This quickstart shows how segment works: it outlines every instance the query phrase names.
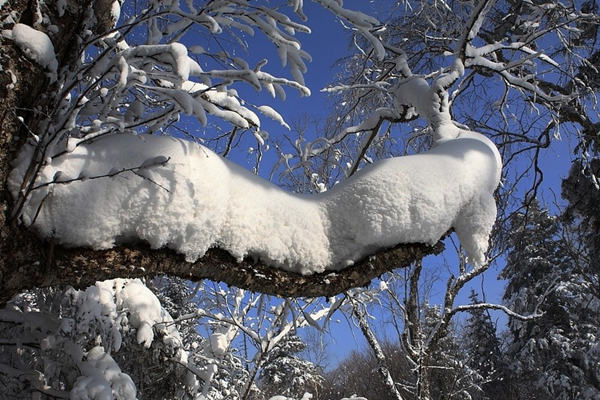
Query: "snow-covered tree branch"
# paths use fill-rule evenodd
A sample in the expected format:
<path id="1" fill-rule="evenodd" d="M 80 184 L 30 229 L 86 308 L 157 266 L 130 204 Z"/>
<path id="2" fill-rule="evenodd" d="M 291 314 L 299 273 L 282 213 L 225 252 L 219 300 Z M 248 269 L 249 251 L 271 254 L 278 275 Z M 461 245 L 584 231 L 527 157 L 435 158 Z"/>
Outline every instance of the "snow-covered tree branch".
<path id="1" fill-rule="evenodd" d="M 305 328 L 325 332 L 334 314 L 345 311 L 367 340 L 384 389 L 378 393 L 373 382 L 357 395 L 420 399 L 493 397 L 488 383 L 506 382 L 556 398 L 595 398 L 598 392 L 597 352 L 598 300 L 597 236 L 599 50 L 599 5 L 593 1 L 516 1 L 512 0 L 365 2 L 333 0 L 240 0 L 46 1 L 0 0 L 0 303 L 9 305 L 0 312 L 0 383 L 9 392 L 61 398 L 114 397 L 118 398 L 309 399 L 326 385 L 325 372 L 299 356 Z M 574 164 L 562 186 L 567 206 L 559 223 L 538 209 L 537 196 L 544 189 L 543 152 L 565 137 L 574 145 L 568 160 Z M 309 41 L 321 41 L 324 46 L 344 47 L 318 34 L 314 9 L 348 32 L 350 45 L 325 89 L 312 84 L 308 71 L 323 60 L 312 60 Z M 464 292 L 493 262 L 502 266 L 507 285 L 502 305 L 487 301 L 482 278 L 482 301 L 472 292 L 471 304 L 458 304 Z M 295 122 L 288 101 L 320 92 L 330 95 L 330 116 L 313 124 Z M 502 359 L 489 310 L 503 311 L 509 317 L 506 349 L 513 359 Z M 397 343 L 389 343 L 376 325 L 374 307 L 382 307 Z M 444 241 L 457 249 L 450 262 L 437 263 L 423 257 L 443 252 Z M 433 269 L 441 284 L 434 306 L 424 284 Z M 400 268 L 399 274 L 367 290 L 360 288 L 385 273 Z M 462 341 L 455 324 L 464 311 L 471 315 Z M 266 294 L 290 297 L 327 297 L 323 300 L 270 299 Z M 527 373 L 536 377 L 533 385 L 522 382 Z M 547 375 L 539 374 L 538 363 L 548 366 Z M 270 170 L 272 183 L 259 176 Z"/>
<path id="2" fill-rule="evenodd" d="M 154 249 L 170 248 L 186 257 L 177 269 L 188 268 L 187 277 L 208 277 L 238 284 L 242 279 L 206 273 L 207 250 L 217 248 L 227 251 L 239 265 L 251 258 L 263 265 L 302 275 L 321 274 L 371 262 L 369 256 L 405 244 L 408 254 L 417 254 L 412 248 L 435 244 L 449 231 L 455 229 L 473 264 L 483 264 L 495 213 L 493 194 L 500 178 L 501 160 L 493 143 L 481 135 L 456 126 L 449 115 L 446 88 L 463 73 L 458 55 L 450 72 L 437 78 L 432 84 L 411 74 L 404 55 L 395 67 L 407 75 L 388 92 L 394 99 L 394 107 L 378 110 L 362 124 L 344 132 L 377 131 L 383 120 L 404 122 L 406 110 L 415 109 L 435 131 L 435 147 L 423 154 L 391 159 L 364 170 L 326 193 L 310 198 L 286 193 L 195 143 L 199 138 L 192 135 L 185 139 L 166 136 L 183 113 L 193 117 L 202 125 L 225 124 L 236 130 L 251 132 L 263 147 L 266 139 L 257 112 L 288 126 L 279 113 L 269 106 L 255 106 L 243 100 L 236 88 L 240 83 L 284 97 L 284 85 L 296 88 L 304 95 L 310 94 L 302 75 L 310 58 L 294 34 L 310 34 L 310 29 L 278 10 L 241 1 L 211 2 L 149 2 L 145 5 L 112 3 L 114 28 L 90 29 L 101 18 L 87 10 L 82 14 L 82 31 L 67 68 L 55 69 L 57 57 L 51 38 L 40 28 L 17 23 L 4 31 L 4 40 L 14 43 L 25 56 L 42 67 L 56 91 L 48 91 L 48 106 L 38 124 L 23 120 L 30 136 L 21 150 L 7 183 L 14 202 L 10 212 L 13 223 L 22 223 L 52 244 L 46 265 L 66 268 L 55 256 L 55 247 L 89 247 L 98 251 L 142 241 Z M 224 48 L 216 53 L 198 44 L 192 26 L 215 38 L 226 34 L 246 49 L 245 36 L 260 32 L 276 47 L 281 61 L 293 78 L 289 79 L 265 72 L 265 60 L 253 66 Z M 378 61 L 387 57 L 377 20 L 328 0 L 320 3 L 353 27 L 372 46 Z M 329 290 L 287 291 L 278 294 L 322 295 L 341 291 L 349 286 L 338 286 Z M 143 267 L 149 273 L 166 272 L 146 261 Z M 297 15 L 303 16 L 300 2 L 292 8 Z M 256 289 L 252 279 L 242 286 Z M 374 268 L 365 281 L 381 272 Z M 480 10 L 473 11 L 478 21 Z M 350 285 L 361 284 L 352 278 Z"/>

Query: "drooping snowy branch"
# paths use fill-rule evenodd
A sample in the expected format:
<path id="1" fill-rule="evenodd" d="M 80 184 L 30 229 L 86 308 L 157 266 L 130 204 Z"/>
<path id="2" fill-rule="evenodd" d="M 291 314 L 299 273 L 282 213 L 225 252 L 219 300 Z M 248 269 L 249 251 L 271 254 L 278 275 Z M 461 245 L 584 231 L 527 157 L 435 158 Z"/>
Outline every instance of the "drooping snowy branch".
<path id="1" fill-rule="evenodd" d="M 311 58 L 302 48 L 296 33 L 310 34 L 309 26 L 293 21 L 283 12 L 264 6 L 255 6 L 244 0 L 228 2 L 163 2 L 149 0 L 141 10 L 127 10 L 140 13 L 128 19 L 119 21 L 119 2 L 105 2 L 104 8 L 117 7 L 110 15 L 114 28 L 100 30 L 101 34 L 95 36 L 88 31 L 79 53 L 79 64 L 72 67 L 60 77 L 60 91 L 57 95 L 58 106 L 49 117 L 52 125 L 46 133 L 38 135 L 44 144 L 70 136 L 82 138 L 107 132 L 144 129 L 148 132 L 161 131 L 181 113 L 193 116 L 202 124 L 207 124 L 207 115 L 213 115 L 235 126 L 245 129 L 258 129 L 261 123 L 255 113 L 245 106 L 231 86 L 242 81 L 259 90 L 264 89 L 273 96 L 285 97 L 284 86 L 294 87 L 303 95 L 309 95 L 310 91 L 305 85 L 303 75 Z M 219 46 L 219 51 L 212 51 L 197 42 L 197 37 L 188 33 L 193 26 L 211 35 L 227 35 L 244 50 L 249 49 L 244 37 L 260 32 L 276 47 L 282 65 L 289 69 L 292 79 L 273 75 L 262 70 L 268 60 L 262 60 L 252 67 L 248 61 L 235 55 L 235 51 Z M 7 35 L 33 59 L 56 75 L 56 61 L 51 41 L 43 32 L 18 23 Z M 369 32 L 379 22 L 360 12 L 348 10 L 335 2 L 324 1 L 319 3 L 351 24 L 381 48 L 380 57 L 385 53 L 379 41 Z M 104 21 L 104 9 L 100 5 L 94 10 L 97 21 Z M 302 2 L 291 5 L 295 12 L 302 16 Z M 131 33 L 144 27 L 148 33 L 144 36 Z"/>
<path id="2" fill-rule="evenodd" d="M 386 53 L 383 43 L 373 34 L 378 30 L 383 28 L 378 20 L 370 16 L 358 11 L 349 10 L 342 7 L 341 3 L 334 0 L 313 0 L 324 7 L 330 10 L 337 16 L 348 22 L 373 46 L 376 55 L 379 60 L 381 60 L 385 57 Z"/>

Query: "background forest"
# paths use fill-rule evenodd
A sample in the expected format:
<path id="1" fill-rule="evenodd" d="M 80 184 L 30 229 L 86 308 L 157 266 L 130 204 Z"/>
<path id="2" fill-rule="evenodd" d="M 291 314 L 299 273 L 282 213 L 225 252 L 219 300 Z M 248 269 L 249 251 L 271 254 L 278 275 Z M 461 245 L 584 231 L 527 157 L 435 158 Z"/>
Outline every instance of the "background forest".
<path id="1" fill-rule="evenodd" d="M 439 123 L 401 88 L 414 77 L 426 81 L 428 98 L 457 126 L 483 133 L 497 145 L 504 162 L 501 185 L 495 193 L 498 215 L 484 266 L 470 265 L 454 233 L 443 238 L 444 251 L 382 275 L 366 287 L 353 288 L 330 298 L 281 298 L 204 280 L 195 282 L 172 276 L 101 281 L 87 288 L 49 287 L 32 289 L 14 296 L 0 311 L 0 398 L 318 400 L 363 399 L 600 399 L 600 120 L 598 110 L 600 83 L 600 4 L 596 1 L 517 0 L 316 1 L 169 1 L 95 1 L 82 25 L 77 56 L 64 65 L 26 40 L 30 34 L 10 1 L 0 1 L 1 59 L 8 60 L 8 46 L 16 46 L 22 59 L 40 66 L 51 85 L 57 85 L 51 108 L 35 131 L 23 121 L 29 140 L 41 145 L 123 132 L 173 136 L 196 141 L 294 193 L 322 193 L 380 159 L 422 152 L 437 139 Z M 67 15 L 79 6 L 69 1 L 39 2 L 31 26 L 55 42 L 54 15 Z M 182 79 L 182 54 L 199 65 Z M 0 74 L 12 76 L 4 62 Z"/>

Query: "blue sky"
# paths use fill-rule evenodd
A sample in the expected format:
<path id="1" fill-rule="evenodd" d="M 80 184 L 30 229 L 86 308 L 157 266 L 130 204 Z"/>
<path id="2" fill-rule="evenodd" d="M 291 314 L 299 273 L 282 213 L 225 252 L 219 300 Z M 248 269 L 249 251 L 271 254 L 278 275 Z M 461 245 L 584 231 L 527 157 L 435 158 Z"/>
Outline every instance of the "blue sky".
<path id="1" fill-rule="evenodd" d="M 294 89 L 286 89 L 287 100 L 273 99 L 264 91 L 258 93 L 245 84 L 237 87 L 242 97 L 257 105 L 266 104 L 279 111 L 286 121 L 291 124 L 305 114 L 315 117 L 326 117 L 328 112 L 327 96 L 319 90 L 332 83 L 335 73 L 334 62 L 349 53 L 349 33 L 330 12 L 307 0 L 304 9 L 308 19 L 306 23 L 312 30 L 311 34 L 296 33 L 304 48 L 313 58 L 305 75 L 306 84 L 313 94 L 309 97 L 300 97 Z M 541 154 L 541 165 L 544 172 L 544 180 L 538 198 L 542 203 L 553 209 L 552 203 L 556 200 L 560 201 L 560 181 L 567 173 L 571 158 L 568 140 L 556 141 Z M 487 302 L 500 302 L 504 284 L 496 278 L 501 268 L 502 259 L 484 274 L 476 278 L 462 290 L 457 299 L 457 304 L 464 304 L 469 302 L 468 296 L 472 288 L 481 296 L 483 290 Z M 443 297 L 445 283 L 447 278 L 456 264 L 453 246 L 449 241 L 445 255 L 447 264 L 440 258 L 429 257 L 424 260 L 425 273 L 438 277 L 431 289 L 430 304 L 439 304 Z M 343 319 L 339 324 L 331 324 L 331 332 L 335 340 L 328 349 L 330 353 L 330 366 L 334 365 L 354 349 L 364 348 L 364 341 L 360 332 L 351 332 Z M 266 57 L 270 62 L 265 70 L 275 74 L 290 75 L 281 66 L 276 52 L 271 44 L 258 35 L 251 39 L 251 54 L 243 55 L 251 65 Z M 286 133 L 285 128 L 263 117 L 263 128 L 273 137 Z M 373 8 L 373 3 L 362 0 L 345 1 L 345 7 L 367 11 Z M 241 151 L 234 160 L 250 169 L 253 165 L 253 158 Z M 269 170 L 269 165 L 274 159 L 274 150 L 265 153 L 265 166 L 261 171 L 264 177 Z M 391 339 L 396 337 L 375 321 L 374 326 Z M 241 147 L 256 146 L 249 134 L 247 140 L 243 141 Z M 501 326 L 506 319 L 502 314 L 494 313 Z M 190 120 L 193 130 L 197 128 Z"/>
<path id="2" fill-rule="evenodd" d="M 313 95 L 309 98 L 299 98 L 292 94 L 285 103 L 279 104 L 283 115 L 290 122 L 304 113 L 323 116 L 327 114 L 327 98 L 317 90 L 330 84 L 333 77 L 331 67 L 336 60 L 348 53 L 348 34 L 332 15 L 311 3 L 306 3 L 306 13 L 309 18 L 307 23 L 314 32 L 302 39 L 303 46 L 313 57 L 313 62 L 309 64 L 309 71 L 305 76 L 307 84 L 311 89 Z M 538 200 L 552 211 L 556 212 L 555 202 L 561 202 L 560 193 L 561 180 L 567 175 L 571 159 L 571 146 L 567 135 L 561 140 L 554 140 L 549 148 L 540 153 L 540 165 L 544 173 L 544 180 L 538 194 Z M 483 291 L 486 301 L 500 303 L 504 288 L 504 283 L 496 278 L 502 267 L 502 258 L 484 274 L 476 278 L 462 290 L 456 300 L 456 304 L 467 304 L 471 289 L 476 290 L 481 300 Z M 330 328 L 332 333 L 331 344 L 328 348 L 330 355 L 330 367 L 340 361 L 352 350 L 365 348 L 365 340 L 357 330 L 350 332 L 348 325 L 343 319 L 338 323 L 333 323 Z M 448 265 L 443 266 L 443 260 L 438 257 L 429 257 L 424 260 L 426 273 L 439 276 L 431 289 L 430 304 L 439 304 L 443 298 L 446 279 L 456 264 L 454 251 L 451 243 L 447 241 L 448 250 L 444 255 L 448 261 Z M 391 329 L 375 321 L 374 326 L 381 334 L 393 340 L 395 336 Z M 500 330 L 507 319 L 501 312 L 492 312 L 492 318 L 498 321 Z M 356 7 L 357 1 L 347 1 L 343 4 L 349 8 Z M 363 10 L 367 11 L 373 4 L 362 1 Z M 459 319 L 466 318 L 464 313 Z M 525 159 L 520 162 L 526 164 Z"/>

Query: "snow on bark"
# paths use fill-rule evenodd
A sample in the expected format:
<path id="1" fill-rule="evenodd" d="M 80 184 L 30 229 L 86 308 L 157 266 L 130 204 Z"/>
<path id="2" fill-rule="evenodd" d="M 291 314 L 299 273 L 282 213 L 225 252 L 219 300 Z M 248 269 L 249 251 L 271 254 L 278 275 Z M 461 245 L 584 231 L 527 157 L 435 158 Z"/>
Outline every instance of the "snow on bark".
<path id="1" fill-rule="evenodd" d="M 476 264 L 484 263 L 489 233 L 495 220 L 496 208 L 492 194 L 499 182 L 501 165 L 499 153 L 493 143 L 478 133 L 460 130 L 457 138 L 439 141 L 431 150 L 422 154 L 388 159 L 367 167 L 331 190 L 311 197 L 288 193 L 197 144 L 171 137 L 121 134 L 99 137 L 88 143 L 82 142 L 71 152 L 61 151 L 42 167 L 23 211 L 23 221 L 44 236 L 66 246 L 87 246 L 97 249 L 107 249 L 118 243 L 145 240 L 154 248 L 169 247 L 185 255 L 192 263 L 212 247 L 223 248 L 240 260 L 247 256 L 254 256 L 275 267 L 304 274 L 340 269 L 375 251 L 401 243 L 436 243 L 450 228 L 454 228 L 471 261 Z M 9 179 L 10 190 L 16 196 L 31 158 L 31 152 L 24 151 Z M 147 163 L 158 158 L 166 162 Z"/>
<path id="2" fill-rule="evenodd" d="M 5 31 L 2 33 L 9 36 L 27 57 L 44 68 L 51 74 L 52 80 L 56 80 L 56 75 L 58 64 L 52 42 L 46 34 L 27 25 L 19 23 L 14 25 L 12 31 Z"/>

